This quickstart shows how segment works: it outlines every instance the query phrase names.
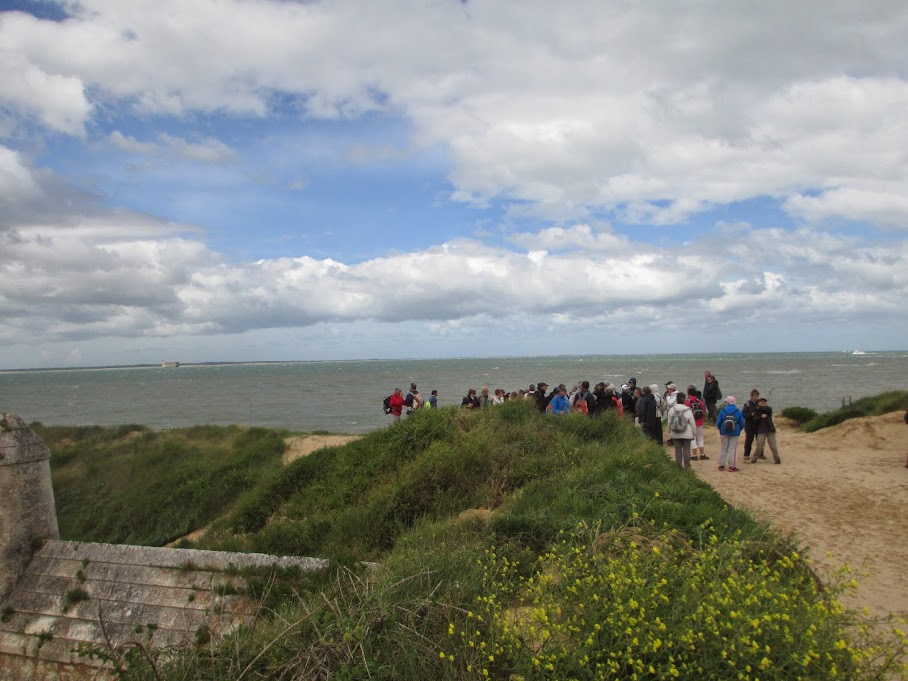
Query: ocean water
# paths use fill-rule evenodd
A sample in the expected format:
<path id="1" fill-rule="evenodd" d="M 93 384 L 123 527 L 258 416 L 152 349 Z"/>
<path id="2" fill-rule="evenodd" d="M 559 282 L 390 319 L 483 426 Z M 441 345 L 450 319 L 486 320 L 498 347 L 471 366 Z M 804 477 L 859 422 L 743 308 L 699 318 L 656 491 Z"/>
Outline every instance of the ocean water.
<path id="1" fill-rule="evenodd" d="M 382 413 L 381 402 L 397 386 L 406 392 L 412 380 L 427 397 L 432 388 L 439 390 L 441 406 L 458 405 L 469 387 L 514 390 L 542 380 L 551 385 L 607 380 L 619 384 L 634 375 L 640 385 L 673 381 L 682 390 L 691 382 L 702 389 L 704 369 L 717 375 L 723 394 L 745 399 L 751 388 L 758 388 L 776 410 L 795 404 L 825 411 L 841 407 L 841 402 L 893 389 L 908 389 L 908 352 L 869 353 L 862 355 L 835 353 L 796 353 L 487 358 L 460 358 L 429 360 L 386 360 L 190 365 L 175 368 L 145 367 L 0 372 L 0 412 L 15 412 L 25 419 L 51 425 L 111 425 L 138 423 L 161 429 L 206 424 L 226 425 L 239 424 L 285 428 L 297 431 L 318 430 L 341 433 L 364 433 L 387 425 L 389 418 Z"/>

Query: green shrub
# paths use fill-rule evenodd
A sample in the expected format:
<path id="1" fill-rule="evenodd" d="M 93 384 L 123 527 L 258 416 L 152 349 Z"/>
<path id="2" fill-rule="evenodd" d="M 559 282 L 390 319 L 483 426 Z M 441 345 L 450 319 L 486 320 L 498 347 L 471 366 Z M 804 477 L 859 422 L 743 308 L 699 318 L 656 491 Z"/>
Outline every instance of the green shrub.
<path id="1" fill-rule="evenodd" d="M 877 395 L 859 399 L 834 411 L 823 414 L 803 424 L 801 429 L 807 432 L 814 432 L 820 429 L 840 424 L 849 419 L 871 416 L 876 416 L 896 411 L 905 411 L 908 407 L 908 391 L 890 391 Z"/>
<path id="2" fill-rule="evenodd" d="M 809 408 L 797 406 L 785 407 L 781 412 L 781 416 L 795 421 L 800 425 L 805 423 L 819 416 L 818 412 Z"/>

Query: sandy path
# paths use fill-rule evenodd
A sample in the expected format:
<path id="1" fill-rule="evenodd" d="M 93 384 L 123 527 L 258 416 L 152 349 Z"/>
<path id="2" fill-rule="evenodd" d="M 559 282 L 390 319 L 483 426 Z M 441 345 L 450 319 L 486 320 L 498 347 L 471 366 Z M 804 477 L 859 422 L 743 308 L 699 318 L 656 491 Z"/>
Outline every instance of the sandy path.
<path id="1" fill-rule="evenodd" d="M 362 437 L 357 435 L 311 435 L 302 437 L 291 437 L 284 439 L 287 445 L 287 449 L 283 456 L 283 462 L 285 465 L 299 458 L 307 455 L 319 449 L 342 445 Z"/>
<path id="2" fill-rule="evenodd" d="M 691 463 L 697 475 L 714 487 L 728 502 L 769 520 L 781 533 L 792 532 L 808 553 L 821 576 L 847 564 L 857 572 L 859 587 L 855 595 L 844 600 L 853 607 L 869 607 L 873 613 L 882 615 L 892 612 L 908 613 L 908 470 L 905 466 L 908 453 L 908 429 L 900 412 L 881 416 L 856 419 L 810 434 L 799 432 L 795 425 L 777 417 L 777 435 L 782 465 L 774 465 L 767 447 L 767 459 L 753 465 L 739 461 L 740 473 L 718 472 L 718 434 L 715 428 L 707 429 L 706 449 L 709 461 Z M 738 452 L 743 452 L 744 436 L 740 438 Z"/>

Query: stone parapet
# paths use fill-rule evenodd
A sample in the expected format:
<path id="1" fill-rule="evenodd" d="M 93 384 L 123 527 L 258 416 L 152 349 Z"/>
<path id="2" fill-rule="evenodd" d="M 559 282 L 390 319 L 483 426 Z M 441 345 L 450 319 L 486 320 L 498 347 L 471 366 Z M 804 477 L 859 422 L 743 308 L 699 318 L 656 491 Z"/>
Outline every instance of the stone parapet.
<path id="1" fill-rule="evenodd" d="M 7 596 L 26 567 L 38 542 L 59 537 L 49 460 L 50 452 L 41 440 L 19 416 L 4 412 L 0 417 L 0 602 Z"/>

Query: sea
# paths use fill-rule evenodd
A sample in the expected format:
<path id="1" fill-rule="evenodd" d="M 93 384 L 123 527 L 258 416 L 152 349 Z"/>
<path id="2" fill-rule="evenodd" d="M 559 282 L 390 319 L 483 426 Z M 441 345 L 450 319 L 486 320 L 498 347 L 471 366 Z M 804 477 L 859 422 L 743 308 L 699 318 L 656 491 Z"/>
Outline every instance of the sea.
<path id="1" fill-rule="evenodd" d="M 543 381 L 551 386 L 563 383 L 570 388 L 584 380 L 620 384 L 635 376 L 639 385 L 674 383 L 682 390 L 690 383 L 702 388 L 705 369 L 717 376 L 724 396 L 734 395 L 742 404 L 752 387 L 760 390 L 777 412 L 787 406 L 806 406 L 821 412 L 835 409 L 852 400 L 890 390 L 908 390 L 908 352 L 849 352 L 512 357 L 335 361 L 259 362 L 220 364 L 0 371 L 0 412 L 15 412 L 27 421 L 53 425 L 104 425 L 143 424 L 159 430 L 206 424 L 264 426 L 301 432 L 364 433 L 389 425 L 381 401 L 398 386 L 406 392 L 413 381 L 425 397 L 433 389 L 438 389 L 440 406 L 459 405 L 468 388 L 516 390 Z"/>

